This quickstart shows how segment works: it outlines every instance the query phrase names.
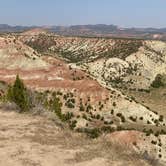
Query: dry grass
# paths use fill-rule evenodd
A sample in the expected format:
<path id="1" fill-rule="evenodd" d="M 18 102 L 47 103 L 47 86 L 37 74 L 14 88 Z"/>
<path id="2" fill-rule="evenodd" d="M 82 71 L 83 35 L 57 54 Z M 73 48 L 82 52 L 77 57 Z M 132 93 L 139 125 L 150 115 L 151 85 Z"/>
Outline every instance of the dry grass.
<path id="1" fill-rule="evenodd" d="M 154 166 L 152 158 L 147 158 L 141 154 L 138 154 L 133 150 L 127 146 L 124 146 L 115 142 L 110 142 L 106 137 L 102 136 L 97 139 L 89 139 L 86 135 L 74 132 L 65 127 L 63 129 L 55 124 L 60 122 L 55 120 L 53 121 L 41 116 L 35 116 L 28 114 L 18 114 L 14 112 L 8 112 L 4 111 L 0 113 L 0 122 L 1 130 L 2 137 L 0 145 L 0 154 L 6 152 L 5 156 L 5 160 L 11 161 L 13 164 L 13 166 L 20 166 L 25 165 L 32 166 L 36 165 L 45 166 L 52 166 L 51 162 L 54 163 L 60 161 L 60 166 L 67 165 L 72 165 L 80 166 L 81 164 L 89 166 L 92 161 L 94 162 L 94 165 L 107 166 L 105 165 L 117 166 L 121 166 L 126 164 L 128 166 Z M 10 154 L 8 151 L 8 147 L 10 147 Z M 43 164 L 47 161 L 47 165 Z M 3 159 L 0 163 L 3 163 Z M 11 166 L 9 163 L 7 166 Z M 47 159 L 50 158 L 50 161 Z"/>
<path id="2" fill-rule="evenodd" d="M 136 152 L 127 146 L 124 146 L 115 142 L 111 142 L 106 139 L 103 137 L 98 138 L 97 140 L 93 140 L 83 139 L 82 135 L 81 138 L 81 144 L 77 144 L 77 145 L 80 149 L 81 147 L 83 148 L 82 151 L 76 152 L 75 156 L 74 158 L 67 161 L 74 164 L 75 163 L 79 163 L 89 161 L 91 161 L 97 158 L 105 159 L 109 165 L 110 164 L 117 163 L 117 166 L 119 162 L 120 163 L 125 165 L 138 166 L 142 165 L 153 166 L 159 165 L 158 161 L 153 159 L 154 158 L 146 158 L 141 154 L 136 153 Z M 74 141 L 75 143 L 75 139 L 72 139 L 72 142 L 70 142 L 72 145 Z"/>

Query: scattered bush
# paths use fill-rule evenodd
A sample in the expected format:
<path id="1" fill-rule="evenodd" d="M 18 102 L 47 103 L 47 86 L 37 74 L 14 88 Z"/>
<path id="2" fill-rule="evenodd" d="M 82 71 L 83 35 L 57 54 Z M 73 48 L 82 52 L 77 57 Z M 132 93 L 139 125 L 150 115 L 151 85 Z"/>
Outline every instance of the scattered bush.
<path id="1" fill-rule="evenodd" d="M 143 117 L 138 118 L 141 120 L 143 120 Z"/>
<path id="2" fill-rule="evenodd" d="M 162 122 L 163 122 L 164 118 L 164 116 L 162 115 L 159 116 L 159 121 Z"/>
<path id="3" fill-rule="evenodd" d="M 112 116 L 114 114 L 114 110 L 112 108 L 111 112 Z"/>
<path id="4" fill-rule="evenodd" d="M 74 121 L 70 121 L 69 126 L 71 130 L 72 128 L 72 130 L 76 127 L 77 121 L 75 119 Z"/>
<path id="5" fill-rule="evenodd" d="M 125 117 L 120 113 L 115 114 L 120 118 L 121 118 L 121 122 L 125 123 L 123 122 L 125 122 Z"/>
<path id="6" fill-rule="evenodd" d="M 67 113 L 62 115 L 63 122 L 64 121 L 68 121 L 73 117 L 74 117 L 73 113 L 71 112 L 67 112 Z"/>
<path id="7" fill-rule="evenodd" d="M 97 128 L 93 128 L 95 129 L 88 129 L 85 131 L 90 138 L 94 139 L 100 136 L 100 132 L 101 133 L 99 129 Z"/>
<path id="8" fill-rule="evenodd" d="M 83 119 L 87 120 L 88 119 L 86 114 L 83 114 L 82 117 Z"/>
<path id="9" fill-rule="evenodd" d="M 150 142 L 155 145 L 157 144 L 157 142 L 153 140 Z"/>
<path id="10" fill-rule="evenodd" d="M 137 121 L 137 117 L 133 118 L 135 117 L 130 116 L 129 118 L 131 121 L 136 122 Z"/>
<path id="11" fill-rule="evenodd" d="M 114 108 L 116 105 L 116 103 L 114 101 L 113 104 Z"/>
<path id="12" fill-rule="evenodd" d="M 54 97 L 53 100 L 50 101 L 51 110 L 53 110 L 58 117 L 62 120 L 63 118 L 61 110 L 62 104 L 60 101 L 61 100 L 57 97 Z"/>
<path id="13" fill-rule="evenodd" d="M 96 119 L 100 120 L 98 119 L 100 119 L 100 114 L 97 114 Z"/>
<path id="14" fill-rule="evenodd" d="M 156 79 L 152 82 L 151 86 L 154 88 L 158 88 L 162 86 L 164 86 L 163 79 L 162 81 L 162 76 L 163 75 L 159 74 L 154 78 Z"/>
<path id="15" fill-rule="evenodd" d="M 83 105 L 84 104 L 80 104 L 79 110 L 82 112 L 86 110 L 85 109 Z"/>
<path id="16" fill-rule="evenodd" d="M 74 98 L 70 98 L 70 100 L 69 98 L 65 104 L 68 108 L 74 108 L 75 106 L 75 99 Z"/>

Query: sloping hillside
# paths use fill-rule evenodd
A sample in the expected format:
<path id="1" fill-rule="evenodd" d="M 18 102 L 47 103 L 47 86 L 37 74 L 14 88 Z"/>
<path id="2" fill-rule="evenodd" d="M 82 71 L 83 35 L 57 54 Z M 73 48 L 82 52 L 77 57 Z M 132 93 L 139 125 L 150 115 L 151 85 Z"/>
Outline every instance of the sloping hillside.
<path id="1" fill-rule="evenodd" d="M 15 37 L 10 37 L 1 37 L 0 40 L 0 60 L 1 58 L 0 64 L 0 68 L 3 69 L 3 68 L 8 69 L 16 69 L 20 68 L 30 70 L 28 69 L 38 68 L 42 68 L 47 67 L 47 64 L 39 58 L 41 56 L 35 50 L 29 47 L 18 40 L 17 41 Z"/>

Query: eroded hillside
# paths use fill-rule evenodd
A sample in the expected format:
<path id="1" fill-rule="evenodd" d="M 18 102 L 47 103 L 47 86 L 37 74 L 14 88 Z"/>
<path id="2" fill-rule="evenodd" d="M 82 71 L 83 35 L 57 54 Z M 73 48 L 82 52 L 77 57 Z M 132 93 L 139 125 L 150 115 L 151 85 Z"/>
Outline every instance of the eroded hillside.
<path id="1" fill-rule="evenodd" d="M 134 134 L 129 132 L 129 137 L 140 138 L 132 141 L 126 137 L 126 141 L 135 146 L 137 151 L 142 154 L 146 153 L 148 156 L 153 157 L 157 160 L 164 162 L 166 161 L 165 141 L 165 129 L 166 121 L 165 117 L 156 110 L 146 107 L 143 103 L 138 101 L 122 92 L 120 88 L 126 89 L 130 86 L 133 89 L 148 89 L 158 73 L 164 74 L 165 70 L 165 50 L 166 46 L 165 42 L 155 41 L 127 40 L 116 39 L 84 38 L 56 36 L 48 33 L 42 30 L 32 30 L 19 35 L 4 36 L 0 38 L 0 63 L 2 63 L 0 70 L 0 80 L 4 81 L 9 84 L 12 84 L 17 74 L 19 75 L 29 89 L 38 93 L 40 101 L 42 106 L 47 110 L 46 103 L 41 101 L 50 101 L 56 95 L 60 100 L 62 104 L 62 111 L 64 115 L 68 116 L 70 125 L 75 131 L 99 134 L 112 133 L 115 138 L 121 138 L 121 134 L 128 134 L 128 130 L 135 130 Z M 5 89 L 1 91 L 5 94 Z M 119 131 L 116 135 L 115 131 Z"/>

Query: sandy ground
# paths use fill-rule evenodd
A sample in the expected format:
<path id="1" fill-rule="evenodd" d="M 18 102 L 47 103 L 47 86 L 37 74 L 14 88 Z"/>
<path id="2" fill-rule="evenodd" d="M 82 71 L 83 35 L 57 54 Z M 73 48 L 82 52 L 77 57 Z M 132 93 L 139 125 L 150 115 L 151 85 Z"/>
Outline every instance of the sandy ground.
<path id="1" fill-rule="evenodd" d="M 137 166 L 141 165 L 150 166 L 146 162 L 140 159 L 138 160 L 137 156 L 128 155 L 124 148 L 125 156 L 122 151 L 118 152 L 118 147 L 113 147 L 107 145 L 109 144 L 100 143 L 100 141 L 91 140 L 84 137 L 79 134 L 73 133 L 68 130 L 65 131 L 55 125 L 55 122 L 47 119 L 45 117 L 35 116 L 24 114 L 19 114 L 15 112 L 4 111 L 0 110 L 0 166 L 67 166 L 108 166 L 121 166 L 125 164 L 129 166 Z"/>

